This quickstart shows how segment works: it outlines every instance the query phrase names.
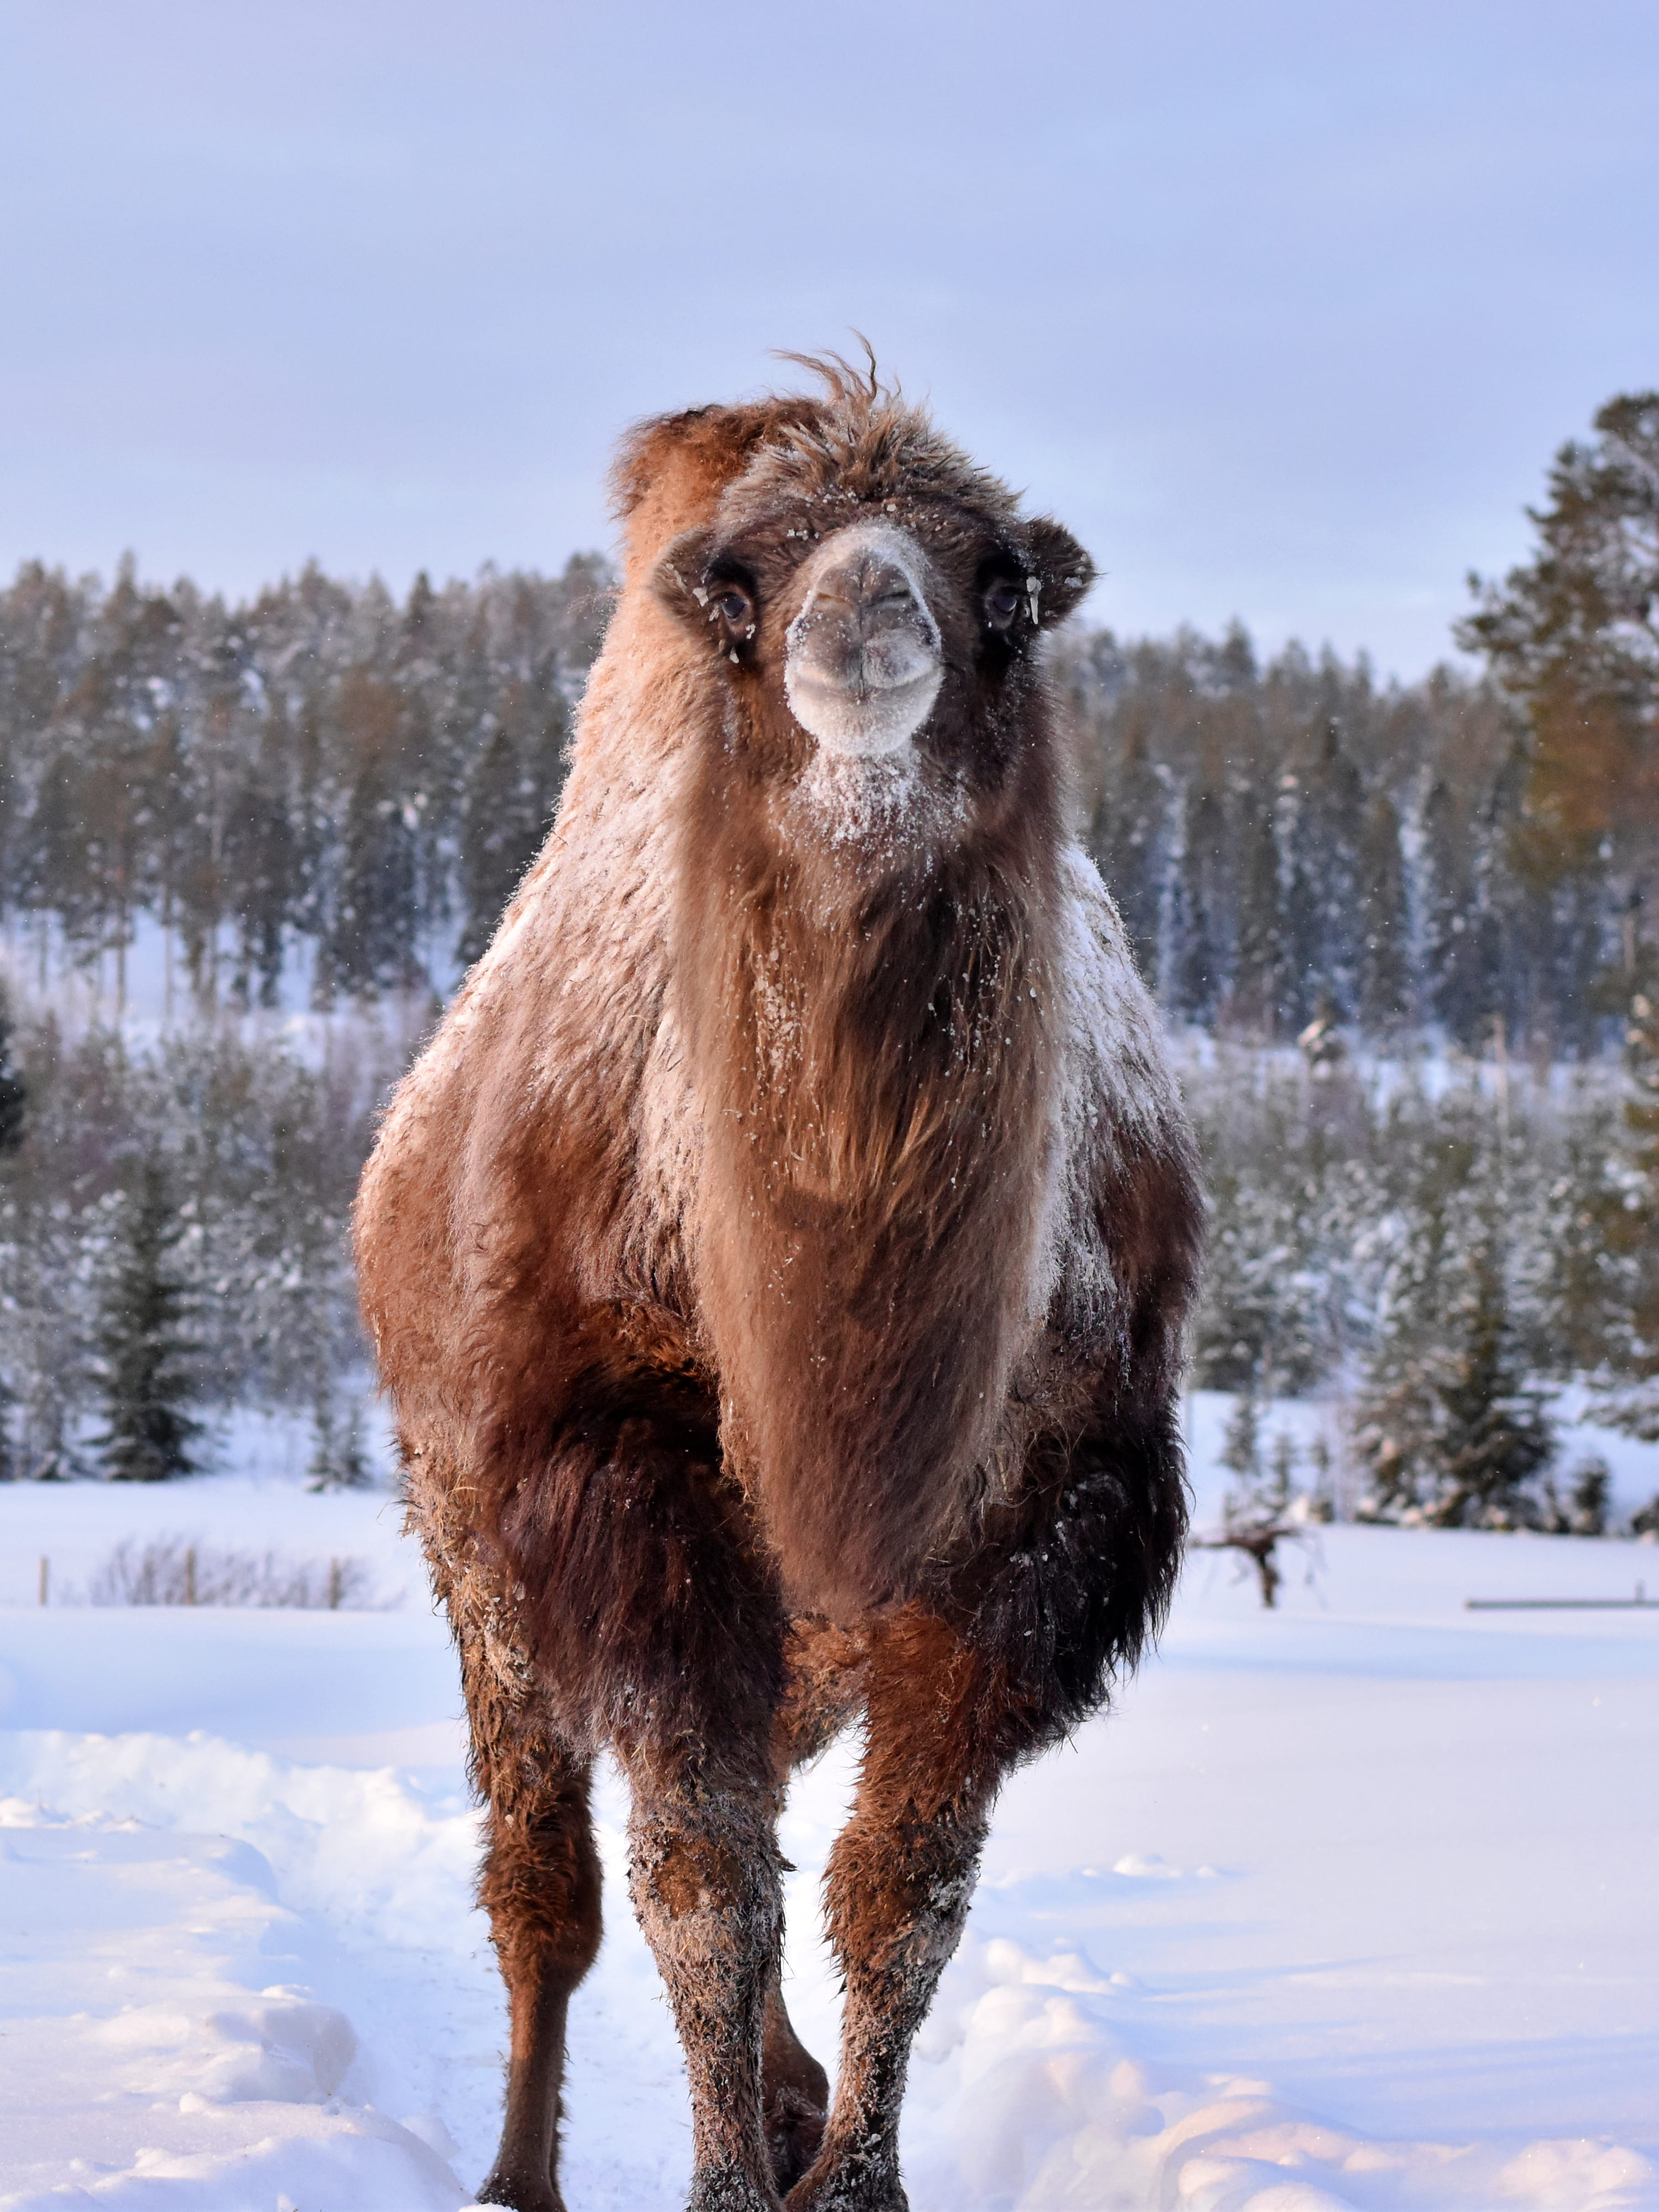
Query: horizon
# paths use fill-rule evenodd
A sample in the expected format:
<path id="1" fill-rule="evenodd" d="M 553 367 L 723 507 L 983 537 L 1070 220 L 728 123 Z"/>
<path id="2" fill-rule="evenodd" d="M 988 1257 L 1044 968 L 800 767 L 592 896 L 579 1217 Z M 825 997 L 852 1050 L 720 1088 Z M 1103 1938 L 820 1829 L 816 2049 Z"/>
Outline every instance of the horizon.
<path id="1" fill-rule="evenodd" d="M 1155 17 L 1065 0 L 1018 27 L 987 4 L 847 7 L 830 41 L 805 9 L 778 10 L 758 51 L 653 1 L 603 18 L 486 0 L 462 22 L 433 0 L 338 12 L 301 0 L 276 24 L 193 0 L 68 0 L 47 14 L 0 0 L 0 184 L 16 214 L 0 238 L 15 340 L 0 368 L 0 573 L 27 559 L 107 575 L 129 546 L 146 579 L 187 574 L 233 600 L 314 558 L 329 574 L 386 581 L 560 565 L 568 550 L 611 550 L 603 477 L 616 437 L 638 416 L 791 380 L 769 349 L 842 347 L 867 330 L 883 365 L 979 459 L 1073 529 L 1103 569 L 1085 619 L 1127 637 L 1244 624 L 1266 655 L 1293 636 L 1409 683 L 1455 654 L 1449 627 L 1468 606 L 1466 571 L 1500 574 L 1523 556 L 1551 458 L 1610 395 L 1659 381 L 1659 257 L 1644 210 L 1659 199 L 1659 18 L 1632 0 L 1598 0 L 1568 21 L 1546 5 L 1402 6 L 1384 21 L 1275 0 L 1241 14 L 1186 0 Z"/>

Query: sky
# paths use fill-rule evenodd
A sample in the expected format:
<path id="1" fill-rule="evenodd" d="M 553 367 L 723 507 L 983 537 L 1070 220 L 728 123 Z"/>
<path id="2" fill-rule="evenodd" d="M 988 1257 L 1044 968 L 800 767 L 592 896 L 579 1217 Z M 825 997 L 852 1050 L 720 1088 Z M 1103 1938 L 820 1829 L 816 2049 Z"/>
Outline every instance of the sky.
<path id="1" fill-rule="evenodd" d="M 1490 574 L 1523 557 L 1551 455 L 1613 392 L 1659 384 L 1659 9 L 1650 0 L 1398 0 L 1362 6 L 1339 0 L 770 0 L 762 8 L 386 0 L 0 0 L 0 574 L 27 557 L 106 574 L 131 549 L 143 575 L 244 594 L 305 562 L 392 585 L 516 564 L 547 569 L 612 538 L 603 479 L 614 438 L 638 416 L 799 380 L 769 352 L 873 343 L 882 366 L 976 455 L 1077 532 L 1103 571 L 1085 617 L 1129 635 L 1243 621 L 1267 649 L 1299 635 L 1410 679 L 1447 654 L 1471 567 Z"/>

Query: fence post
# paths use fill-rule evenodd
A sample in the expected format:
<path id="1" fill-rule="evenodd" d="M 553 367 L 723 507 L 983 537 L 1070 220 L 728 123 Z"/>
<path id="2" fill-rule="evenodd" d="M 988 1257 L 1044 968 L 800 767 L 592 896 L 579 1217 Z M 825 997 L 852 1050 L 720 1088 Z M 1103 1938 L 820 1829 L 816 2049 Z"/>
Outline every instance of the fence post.
<path id="1" fill-rule="evenodd" d="M 330 1565 L 328 1605 L 330 1609 L 338 1609 L 342 1594 L 342 1575 L 338 1559 L 331 1559 Z"/>
<path id="2" fill-rule="evenodd" d="M 193 1607 L 197 1604 L 197 1557 L 195 1547 L 187 1547 L 185 1557 L 185 1601 L 187 1606 Z"/>
<path id="3" fill-rule="evenodd" d="M 42 1607 L 47 1606 L 49 1600 L 49 1559 L 45 1555 L 40 1555 L 39 1565 L 39 1604 Z"/>

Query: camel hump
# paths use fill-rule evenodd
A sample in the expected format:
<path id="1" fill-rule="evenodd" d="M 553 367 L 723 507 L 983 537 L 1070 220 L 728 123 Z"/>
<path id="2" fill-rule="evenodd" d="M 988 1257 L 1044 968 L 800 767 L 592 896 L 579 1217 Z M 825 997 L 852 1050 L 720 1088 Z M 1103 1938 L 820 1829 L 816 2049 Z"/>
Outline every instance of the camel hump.
<path id="1" fill-rule="evenodd" d="M 629 580 L 646 576 L 676 536 L 710 522 L 726 488 L 745 470 L 757 450 L 781 431 L 813 420 L 823 410 L 810 398 L 782 396 L 745 405 L 709 405 L 642 420 L 623 437 L 611 475 L 613 507 L 626 532 Z"/>

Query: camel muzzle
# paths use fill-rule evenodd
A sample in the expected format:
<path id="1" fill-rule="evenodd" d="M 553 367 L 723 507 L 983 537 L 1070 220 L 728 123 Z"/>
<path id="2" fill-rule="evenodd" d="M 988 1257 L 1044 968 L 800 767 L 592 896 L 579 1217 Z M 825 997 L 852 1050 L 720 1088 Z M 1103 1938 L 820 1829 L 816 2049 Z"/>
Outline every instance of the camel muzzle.
<path id="1" fill-rule="evenodd" d="M 788 629 L 786 691 L 791 710 L 803 727 L 831 752 L 868 756 L 890 755 L 906 745 L 932 711 L 944 672 L 940 632 L 927 603 L 927 557 L 911 536 L 889 525 L 854 525 L 827 539 L 806 572 L 805 604 Z"/>

